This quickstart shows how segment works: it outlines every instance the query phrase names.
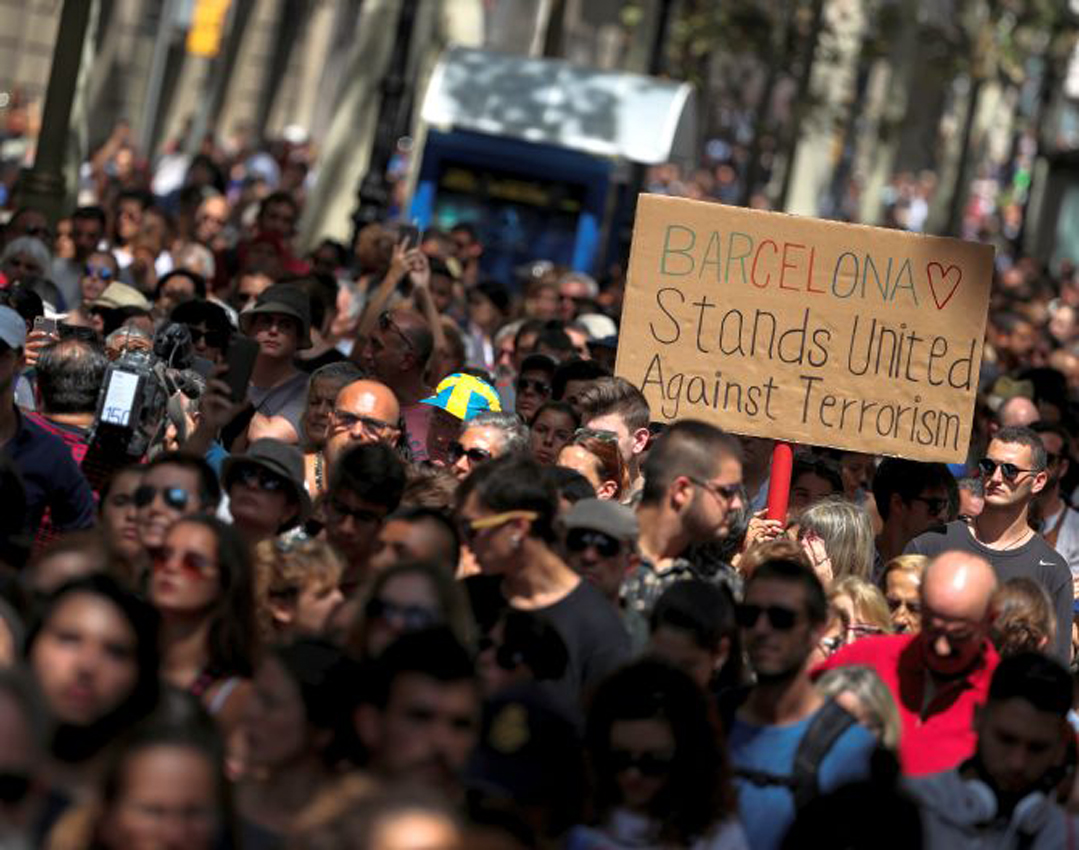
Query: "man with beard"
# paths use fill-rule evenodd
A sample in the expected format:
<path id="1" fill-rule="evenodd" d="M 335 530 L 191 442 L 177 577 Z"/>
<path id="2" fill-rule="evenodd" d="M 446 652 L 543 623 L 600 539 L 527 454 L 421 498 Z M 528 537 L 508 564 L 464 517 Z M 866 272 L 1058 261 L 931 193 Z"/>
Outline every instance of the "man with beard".
<path id="1" fill-rule="evenodd" d="M 908 786 L 920 808 L 926 849 L 933 850 L 978 846 L 1037 850 L 1070 846 L 1069 814 L 1054 801 L 1056 788 L 1064 777 L 1068 739 L 1074 735 L 1067 720 L 1072 698 L 1072 683 L 1066 670 L 1056 662 L 1038 653 L 1023 653 L 1003 660 L 992 677 L 987 702 L 976 714 L 977 749 L 973 757 L 954 769 L 908 782 Z"/>
<path id="2" fill-rule="evenodd" d="M 627 580 L 624 595 L 626 607 L 647 617 L 655 601 L 668 585 L 686 578 L 708 578 L 683 556 L 690 545 L 716 542 L 728 536 L 731 514 L 743 508 L 741 454 L 737 440 L 714 426 L 696 420 L 682 420 L 669 427 L 652 448 L 644 468 L 644 484 L 637 516 L 640 529 L 639 550 L 642 562 L 634 575 Z"/>
<path id="3" fill-rule="evenodd" d="M 809 676 L 809 661 L 827 626 L 827 601 L 822 584 L 805 562 L 777 558 L 763 562 L 746 581 L 743 603 L 736 608 L 743 644 L 757 680 L 728 725 L 728 741 L 738 789 L 740 818 L 753 850 L 778 848 L 797 811 L 816 794 L 825 794 L 844 784 L 868 776 L 870 757 L 875 747 L 874 737 L 816 691 Z M 808 775 L 799 768 L 814 750 L 815 771 Z"/>
<path id="4" fill-rule="evenodd" d="M 1020 576 L 1032 579 L 1043 587 L 1052 600 L 1057 624 L 1071 623 L 1074 594 L 1070 569 L 1064 560 L 1029 524 L 1030 506 L 1044 489 L 1049 478 L 1046 450 L 1039 436 L 1027 427 L 1001 428 L 990 442 L 985 455 L 978 463 L 985 489 L 984 508 L 969 524 L 960 520 L 927 531 L 910 542 L 904 553 L 933 557 L 944 552 L 957 551 L 970 553 L 991 564 L 999 584 Z M 1061 662 L 1068 663 L 1071 657 L 1070 628 L 1059 628 L 1052 651 Z"/>
<path id="5" fill-rule="evenodd" d="M 368 768 L 380 778 L 389 782 L 417 784 L 439 793 L 449 800 L 462 799 L 461 775 L 477 739 L 481 696 L 472 660 L 447 627 L 406 634 L 390 645 L 374 664 L 366 690 L 367 697 L 358 707 L 354 716 L 356 731 L 368 754 Z"/>

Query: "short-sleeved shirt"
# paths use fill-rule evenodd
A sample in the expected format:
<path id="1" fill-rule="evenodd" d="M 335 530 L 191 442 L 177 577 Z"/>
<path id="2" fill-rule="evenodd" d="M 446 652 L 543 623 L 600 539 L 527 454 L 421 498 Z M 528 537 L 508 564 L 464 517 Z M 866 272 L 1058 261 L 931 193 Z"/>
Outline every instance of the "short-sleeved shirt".
<path id="1" fill-rule="evenodd" d="M 1019 577 L 1028 577 L 1039 583 L 1048 593 L 1052 601 L 1057 623 L 1067 624 L 1071 622 L 1074 596 L 1071 571 L 1063 557 L 1037 533 L 1026 543 L 1014 549 L 997 550 L 984 545 L 975 539 L 973 532 L 964 521 L 956 521 L 921 534 L 907 545 L 904 554 L 920 554 L 931 558 L 948 551 L 962 551 L 982 557 L 992 565 L 1000 583 Z M 1071 657 L 1071 630 L 1066 626 L 1057 630 L 1054 655 L 1067 665 Z"/>
<path id="2" fill-rule="evenodd" d="M 37 531 L 46 508 L 50 509 L 53 524 L 58 531 L 67 531 L 91 527 L 94 523 L 95 505 L 90 486 L 63 440 L 31 421 L 15 407 L 18 423 L 15 435 L 3 448 L 21 474 L 26 492 L 27 514 L 26 529 Z"/>
<path id="3" fill-rule="evenodd" d="M 280 416 L 288 421 L 293 427 L 298 437 L 301 435 L 301 423 L 306 407 L 309 377 L 306 372 L 299 372 L 283 382 L 270 388 L 261 388 L 249 383 L 247 397 L 254 405 L 256 412 L 268 417 Z"/>
<path id="4" fill-rule="evenodd" d="M 737 718 L 733 721 L 728 738 L 731 762 L 735 768 L 783 777 L 792 776 L 794 772 L 794 760 L 800 744 L 816 714 L 792 724 L 759 726 Z M 783 785 L 762 785 L 736 777 L 740 820 L 753 850 L 772 850 L 778 848 L 794 820 L 796 812 L 791 788 Z M 866 778 L 869 774 L 871 756 L 876 747 L 876 742 L 870 731 L 853 723 L 839 736 L 820 762 L 817 776 L 820 793 L 826 794 L 847 783 Z"/>
<path id="5" fill-rule="evenodd" d="M 977 744 L 973 726 L 975 709 L 985 702 L 993 672 L 1000 659 L 989 641 L 985 641 L 976 665 L 946 688 L 941 688 L 927 701 L 930 680 L 925 666 L 921 636 L 904 634 L 865 637 L 841 649 L 816 668 L 815 673 L 850 665 L 868 666 L 878 674 L 891 693 L 899 712 L 902 725 L 899 754 L 904 774 L 922 775 L 952 768 L 972 755 Z"/>

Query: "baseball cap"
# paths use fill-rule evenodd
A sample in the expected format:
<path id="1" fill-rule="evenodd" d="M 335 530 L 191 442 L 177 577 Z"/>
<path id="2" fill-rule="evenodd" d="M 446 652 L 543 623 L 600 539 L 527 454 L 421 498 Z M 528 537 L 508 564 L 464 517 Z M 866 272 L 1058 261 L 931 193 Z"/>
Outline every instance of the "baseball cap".
<path id="1" fill-rule="evenodd" d="M 306 292 L 295 285 L 287 284 L 273 284 L 260 294 L 254 305 L 240 314 L 241 329 L 248 335 L 252 316 L 260 314 L 276 314 L 288 316 L 295 319 L 301 326 L 299 336 L 298 349 L 306 349 L 311 347 L 310 330 L 311 321 L 310 312 L 310 298 Z"/>
<path id="2" fill-rule="evenodd" d="M 463 373 L 455 373 L 446 377 L 437 385 L 434 395 L 421 401 L 421 402 L 441 409 L 461 420 L 466 422 L 483 412 L 501 412 L 501 404 L 496 390 L 488 383 L 472 375 Z"/>
<path id="3" fill-rule="evenodd" d="M 582 528 L 601 532 L 619 541 L 635 541 L 639 534 L 639 525 L 635 513 L 628 508 L 615 501 L 591 498 L 578 500 L 561 519 L 562 526 L 567 530 Z"/>
<path id="4" fill-rule="evenodd" d="M 20 349 L 25 346 L 26 334 L 26 325 L 24 320 L 15 310 L 5 306 L 0 306 L 0 340 L 12 349 Z"/>

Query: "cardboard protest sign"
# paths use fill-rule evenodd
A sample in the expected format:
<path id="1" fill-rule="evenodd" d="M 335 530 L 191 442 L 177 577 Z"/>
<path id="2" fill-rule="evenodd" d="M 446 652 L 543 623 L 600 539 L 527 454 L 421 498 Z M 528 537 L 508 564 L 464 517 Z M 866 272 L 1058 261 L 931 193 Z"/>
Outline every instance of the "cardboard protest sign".
<path id="1" fill-rule="evenodd" d="M 971 430 L 993 266 L 992 246 L 653 195 L 642 195 L 638 204 L 615 372 L 643 390 L 656 420 L 703 418 L 733 432 L 922 460 L 964 461 Z"/>

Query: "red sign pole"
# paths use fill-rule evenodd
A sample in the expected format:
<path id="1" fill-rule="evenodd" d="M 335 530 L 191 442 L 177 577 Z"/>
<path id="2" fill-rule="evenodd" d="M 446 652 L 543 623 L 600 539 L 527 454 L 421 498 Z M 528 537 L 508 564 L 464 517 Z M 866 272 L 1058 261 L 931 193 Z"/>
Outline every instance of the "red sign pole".
<path id="1" fill-rule="evenodd" d="M 791 443 L 776 440 L 774 444 L 767 502 L 767 518 L 786 522 L 793 461 L 793 447 Z"/>

